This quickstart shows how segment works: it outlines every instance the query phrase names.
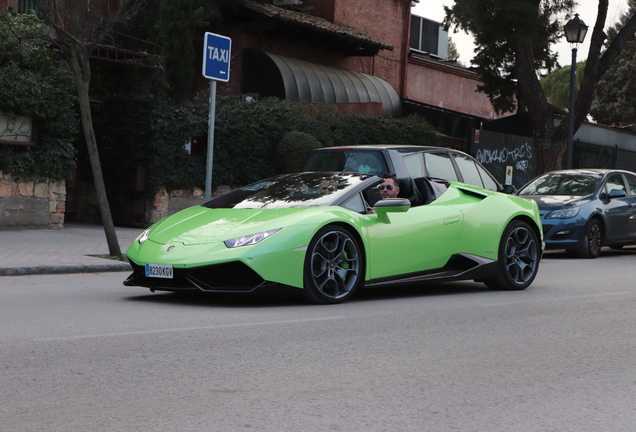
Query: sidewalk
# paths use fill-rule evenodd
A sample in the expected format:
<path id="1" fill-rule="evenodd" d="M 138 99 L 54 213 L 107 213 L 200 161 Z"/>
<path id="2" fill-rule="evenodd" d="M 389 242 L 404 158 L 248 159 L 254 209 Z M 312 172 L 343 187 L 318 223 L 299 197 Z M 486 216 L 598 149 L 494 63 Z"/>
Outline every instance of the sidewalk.
<path id="1" fill-rule="evenodd" d="M 64 229 L 56 230 L 16 230 L 0 231 L 0 276 L 97 272 L 118 271 L 131 271 L 130 265 L 124 262 L 108 259 L 109 251 L 103 226 L 99 225 L 77 224 L 66 224 Z M 123 255 L 128 247 L 143 230 L 142 228 L 116 228 L 117 236 Z"/>

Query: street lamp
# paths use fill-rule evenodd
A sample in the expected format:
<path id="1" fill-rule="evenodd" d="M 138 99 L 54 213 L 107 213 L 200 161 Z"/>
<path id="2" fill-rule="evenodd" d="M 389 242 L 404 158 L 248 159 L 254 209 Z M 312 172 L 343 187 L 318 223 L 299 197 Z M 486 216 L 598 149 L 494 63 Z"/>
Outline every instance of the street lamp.
<path id="1" fill-rule="evenodd" d="M 583 41 L 587 32 L 588 27 L 579 17 L 578 13 L 564 25 L 564 30 L 567 41 L 572 45 L 572 55 L 570 79 L 570 94 L 568 120 L 568 130 L 566 154 L 566 168 L 571 169 L 573 164 L 573 136 L 574 114 L 574 103 L 576 68 L 576 58 L 578 47 Z"/>

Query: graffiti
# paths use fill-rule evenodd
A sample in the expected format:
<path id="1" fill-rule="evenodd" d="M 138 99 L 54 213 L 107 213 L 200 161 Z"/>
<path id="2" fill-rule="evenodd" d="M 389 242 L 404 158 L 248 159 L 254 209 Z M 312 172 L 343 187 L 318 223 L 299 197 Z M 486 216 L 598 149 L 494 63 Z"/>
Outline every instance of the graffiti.
<path id="1" fill-rule="evenodd" d="M 524 160 L 516 162 L 516 169 L 525 173 L 529 166 L 529 164 L 527 160 Z"/>
<path id="2" fill-rule="evenodd" d="M 527 160 L 533 158 L 532 148 L 529 144 L 525 143 L 520 146 L 511 150 L 507 148 L 490 150 L 488 149 L 481 149 L 477 151 L 476 159 L 482 164 L 501 163 L 518 162 L 525 160 L 527 169 Z"/>

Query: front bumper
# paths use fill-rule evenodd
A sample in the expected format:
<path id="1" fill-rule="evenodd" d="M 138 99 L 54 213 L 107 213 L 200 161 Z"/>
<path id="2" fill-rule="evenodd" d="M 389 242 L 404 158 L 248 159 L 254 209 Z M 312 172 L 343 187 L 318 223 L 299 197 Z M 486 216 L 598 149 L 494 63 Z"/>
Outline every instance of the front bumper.
<path id="1" fill-rule="evenodd" d="M 191 291 L 214 292 L 252 292 L 261 288 L 277 285 L 273 282 L 266 281 L 249 267 L 238 260 L 237 261 L 192 268 L 174 268 L 174 277 L 170 279 L 147 277 L 145 273 L 145 267 L 132 262 L 133 272 L 123 283 L 127 286 L 139 286 L 161 291 Z"/>

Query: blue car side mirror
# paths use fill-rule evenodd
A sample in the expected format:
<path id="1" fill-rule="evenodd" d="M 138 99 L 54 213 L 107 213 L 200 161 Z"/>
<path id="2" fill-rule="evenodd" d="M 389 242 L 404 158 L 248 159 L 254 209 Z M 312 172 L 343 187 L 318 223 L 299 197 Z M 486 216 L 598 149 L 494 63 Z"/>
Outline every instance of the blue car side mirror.
<path id="1" fill-rule="evenodd" d="M 626 196 L 626 192 L 624 190 L 616 189 L 612 189 L 609 194 L 609 198 L 611 199 L 624 197 Z"/>

